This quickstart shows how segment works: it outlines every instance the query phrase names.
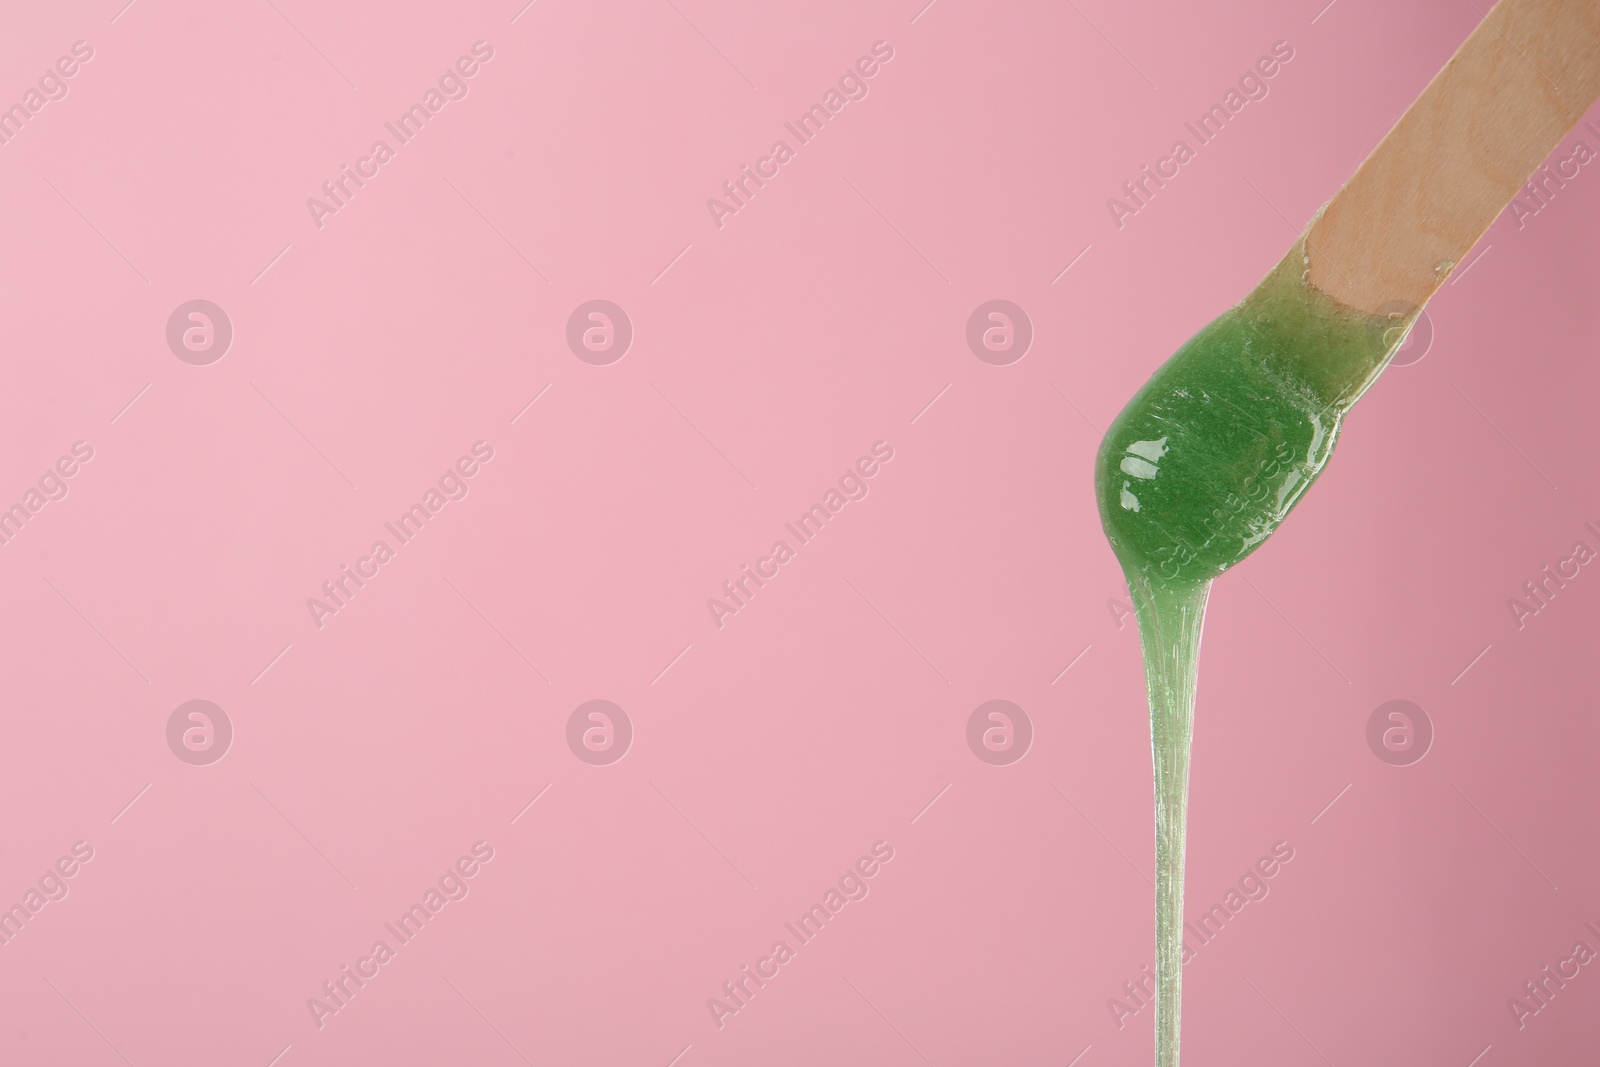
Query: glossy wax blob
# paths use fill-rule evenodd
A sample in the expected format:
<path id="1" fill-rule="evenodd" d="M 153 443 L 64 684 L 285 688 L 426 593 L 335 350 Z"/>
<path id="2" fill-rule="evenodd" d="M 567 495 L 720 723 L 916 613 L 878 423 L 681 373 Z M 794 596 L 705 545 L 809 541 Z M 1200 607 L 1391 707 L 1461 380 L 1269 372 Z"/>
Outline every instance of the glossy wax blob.
<path id="1" fill-rule="evenodd" d="M 1096 470 L 1096 490 L 1105 531 L 1125 570 L 1171 583 L 1210 580 L 1248 555 L 1276 529 L 1323 468 L 1331 454 L 1343 415 L 1378 375 L 1416 314 L 1376 317 L 1345 308 L 1304 281 L 1305 253 L 1299 243 L 1247 298 L 1204 328 L 1153 375 L 1118 416 L 1103 440 Z"/>
<path id="2" fill-rule="evenodd" d="M 1178 1065 L 1183 937 L 1183 895 L 1188 777 L 1200 642 L 1210 582 L 1267 540 L 1324 467 L 1331 454 L 1343 415 L 1379 374 L 1420 310 L 1377 317 L 1343 307 L 1305 282 L 1305 249 L 1300 242 L 1246 299 L 1207 326 L 1162 366 L 1115 420 L 1101 445 L 1095 480 L 1103 526 L 1128 578 L 1140 629 L 1151 721 L 1156 810 L 1156 1062 L 1159 1067 Z"/>

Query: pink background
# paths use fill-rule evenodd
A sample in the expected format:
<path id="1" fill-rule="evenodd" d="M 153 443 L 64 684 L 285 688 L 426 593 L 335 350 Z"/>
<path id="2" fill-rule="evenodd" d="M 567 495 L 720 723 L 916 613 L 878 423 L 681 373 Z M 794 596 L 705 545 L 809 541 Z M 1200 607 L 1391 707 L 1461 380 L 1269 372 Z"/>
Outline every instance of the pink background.
<path id="1" fill-rule="evenodd" d="M 1152 959 L 1150 759 L 1136 636 L 1088 488 L 1098 432 L 1161 359 L 1264 274 L 1481 17 L 1460 0 L 1181 4 L 896 2 L 754 5 L 715 0 L 408 5 L 98 0 L 12 8 L 0 34 L 0 103 L 17 100 L 80 39 L 95 55 L 0 152 L 7 387 L 0 396 L 0 505 L 10 506 L 81 439 L 95 454 L 0 552 L 6 735 L 0 751 L 0 905 L 19 900 L 79 840 L 95 855 L 0 951 L 0 1063 L 22 1065 L 671 1064 L 1148 1064 L 1152 1012 L 1116 1025 L 1107 1002 Z M 1436 338 L 1422 361 L 1390 370 L 1353 415 L 1333 466 L 1278 537 L 1214 590 L 1201 675 L 1188 870 L 1190 911 L 1209 907 L 1280 840 L 1295 856 L 1186 970 L 1185 1063 L 1579 1064 L 1600 1044 L 1600 967 L 1588 966 L 1520 1030 L 1505 1002 L 1600 923 L 1594 698 L 1600 575 L 1588 566 L 1519 631 L 1505 603 L 1600 521 L 1594 453 L 1600 176 L 1583 169 L 1532 219 L 1502 218 L 1429 309 Z M 1280 40 L 1295 50 L 1268 88 L 1119 231 L 1105 203 Z M 895 450 L 856 501 L 719 630 L 705 605 L 879 440 Z M 305 204 L 480 39 L 494 58 L 320 230 Z M 880 39 L 894 58 L 720 230 L 705 204 Z M 307 1004 L 480 839 L 495 850 L 469 886 L 319 1029 Z M 481 439 L 495 457 L 321 629 L 305 604 Z M 720 1030 L 706 1005 L 879 840 L 895 857 Z M 1367 748 L 1368 716 L 1397 697 L 1423 707 L 1437 735 L 1421 763 L 1391 767 Z M 1026 759 L 992 767 L 967 748 L 967 717 L 988 699 L 1015 701 L 1035 730 Z M 964 341 L 972 309 L 998 297 L 1025 309 L 1036 335 L 1020 362 L 982 363 Z M 636 336 L 620 362 L 590 366 L 564 340 L 572 310 L 599 297 L 625 308 Z M 592 698 L 620 704 L 635 734 L 620 763 L 587 765 L 566 744 L 568 715 Z M 164 340 L 172 310 L 194 298 L 221 305 L 235 334 L 221 361 L 190 366 Z M 223 760 L 190 766 L 165 741 L 172 710 L 195 698 L 223 707 L 235 734 Z"/>

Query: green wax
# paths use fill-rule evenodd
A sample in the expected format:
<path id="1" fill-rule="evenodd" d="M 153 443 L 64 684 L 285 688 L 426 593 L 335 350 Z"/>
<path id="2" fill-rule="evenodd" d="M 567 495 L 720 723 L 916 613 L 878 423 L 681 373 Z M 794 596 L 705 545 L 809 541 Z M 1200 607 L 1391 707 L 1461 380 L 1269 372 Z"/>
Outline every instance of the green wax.
<path id="1" fill-rule="evenodd" d="M 1097 459 L 1095 484 L 1104 529 L 1128 579 L 1140 630 L 1151 718 L 1156 807 L 1157 1066 L 1178 1065 L 1187 787 L 1199 648 L 1210 581 L 1253 551 L 1276 529 L 1329 460 L 1343 415 L 1379 375 L 1421 308 L 1392 316 L 1373 316 L 1343 306 L 1305 282 L 1306 251 L 1299 241 L 1287 256 L 1242 302 L 1205 327 L 1160 368 L 1121 412 L 1105 436 Z"/>
<path id="2" fill-rule="evenodd" d="M 1303 280 L 1304 253 L 1298 245 L 1243 301 L 1206 326 L 1158 369 L 1118 416 L 1103 440 L 1096 469 L 1096 487 L 1104 530 L 1125 571 L 1171 583 L 1210 580 L 1244 558 L 1273 532 L 1323 468 L 1331 454 L 1342 416 L 1378 375 L 1415 315 L 1378 318 L 1341 306 Z"/>

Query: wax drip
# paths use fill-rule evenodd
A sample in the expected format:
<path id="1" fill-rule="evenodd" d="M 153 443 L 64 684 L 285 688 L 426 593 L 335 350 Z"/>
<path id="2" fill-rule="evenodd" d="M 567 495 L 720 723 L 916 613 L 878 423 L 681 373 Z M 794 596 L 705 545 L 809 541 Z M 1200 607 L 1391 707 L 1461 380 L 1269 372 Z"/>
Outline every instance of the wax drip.
<path id="1" fill-rule="evenodd" d="M 1141 635 L 1150 713 L 1156 809 L 1157 1066 L 1178 1067 L 1183 943 L 1183 892 L 1189 762 L 1204 611 L 1212 581 L 1254 551 L 1276 530 L 1329 461 L 1344 415 L 1385 367 L 1421 308 L 1395 303 L 1381 315 L 1370 315 L 1339 304 L 1305 280 L 1309 252 L 1303 238 L 1252 293 L 1190 340 L 1140 389 L 1107 431 L 1097 460 L 1096 489 L 1103 526 L 1129 582 Z"/>

